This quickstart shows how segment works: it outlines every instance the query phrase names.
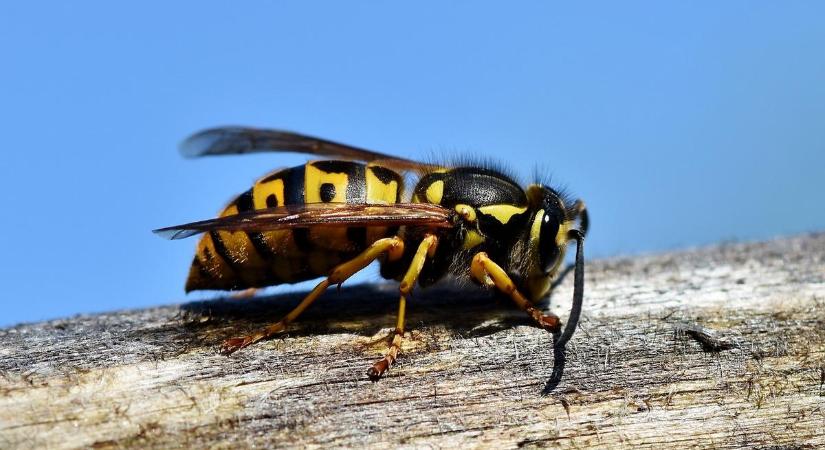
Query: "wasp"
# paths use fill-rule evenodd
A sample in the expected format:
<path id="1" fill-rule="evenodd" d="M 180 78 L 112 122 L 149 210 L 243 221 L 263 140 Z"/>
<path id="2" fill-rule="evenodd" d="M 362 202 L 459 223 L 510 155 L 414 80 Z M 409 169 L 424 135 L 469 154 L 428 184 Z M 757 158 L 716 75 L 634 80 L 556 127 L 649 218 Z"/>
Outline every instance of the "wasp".
<path id="1" fill-rule="evenodd" d="M 186 139 L 180 147 L 184 156 L 193 157 L 261 152 L 298 152 L 328 158 L 269 173 L 229 203 L 217 218 L 154 230 L 162 236 L 173 240 L 201 234 L 186 283 L 185 290 L 240 290 L 324 278 L 280 321 L 249 335 L 225 340 L 220 349 L 226 355 L 282 332 L 330 286 L 340 284 L 376 260 L 383 278 L 399 281 L 399 303 L 395 332 L 384 357 L 370 366 L 368 376 L 374 380 L 385 374 L 397 359 L 404 333 L 407 300 L 417 282 L 422 288 L 450 276 L 502 292 L 540 327 L 555 334 L 555 348 L 563 347 L 575 332 L 583 301 L 584 279 L 583 244 L 589 221 L 584 201 L 571 199 L 559 191 L 538 182 L 522 189 L 510 176 L 488 166 L 428 164 L 296 133 L 270 129 L 226 127 L 203 130 Z M 548 294 L 564 260 L 567 245 L 576 242 L 573 305 L 564 331 L 559 316 L 542 313 L 535 305 Z M 409 193 L 404 187 L 407 176 L 418 179 Z"/>

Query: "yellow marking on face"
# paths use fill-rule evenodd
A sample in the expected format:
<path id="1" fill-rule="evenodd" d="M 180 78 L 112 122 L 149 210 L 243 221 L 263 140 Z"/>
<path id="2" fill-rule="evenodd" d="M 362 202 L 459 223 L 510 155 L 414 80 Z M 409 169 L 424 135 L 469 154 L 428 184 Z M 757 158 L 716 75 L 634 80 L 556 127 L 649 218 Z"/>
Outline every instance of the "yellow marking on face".
<path id="1" fill-rule="evenodd" d="M 497 220 L 503 224 L 507 224 L 513 215 L 524 213 L 527 209 L 526 207 L 522 207 L 506 204 L 497 204 L 480 207 L 478 211 L 484 214 L 492 216 Z"/>
<path id="2" fill-rule="evenodd" d="M 542 221 L 544 216 L 545 212 L 541 210 L 537 212 L 530 229 L 530 252 L 535 255 L 537 260 L 539 253 L 539 241 Z"/>
<path id="3" fill-rule="evenodd" d="M 538 266 L 538 257 L 539 253 L 541 225 L 545 214 L 544 211 L 539 211 L 536 215 L 530 229 L 530 252 L 534 257 L 534 261 L 528 275 L 527 283 L 530 296 L 533 302 L 541 300 L 550 290 L 552 280 L 558 272 L 566 252 L 567 233 L 572 225 L 572 221 L 566 221 L 560 224 L 559 230 L 555 238 L 555 242 L 559 247 L 559 256 L 556 260 L 554 265 L 546 275 Z"/>
<path id="4" fill-rule="evenodd" d="M 464 204 L 457 204 L 455 207 L 456 212 L 469 222 L 475 222 L 477 218 L 476 214 L 475 209 L 468 205 Z"/>
<path id="5" fill-rule="evenodd" d="M 568 240 L 567 235 L 574 221 L 564 221 L 560 224 L 558 232 L 555 238 L 557 245 L 565 247 Z"/>
<path id="6" fill-rule="evenodd" d="M 274 195 L 277 202 L 277 206 L 283 206 L 285 197 L 284 194 L 284 183 L 283 179 L 276 179 L 265 183 L 257 182 L 253 188 L 253 206 L 255 210 L 268 208 L 267 201 L 270 195 Z"/>
<path id="7" fill-rule="evenodd" d="M 476 246 L 481 244 L 485 241 L 485 237 L 483 236 L 475 230 L 469 230 L 466 235 L 463 241 L 463 249 L 470 249 Z"/>
<path id="8" fill-rule="evenodd" d="M 428 186 L 425 192 L 425 195 L 428 202 L 434 204 L 440 204 L 443 194 L 444 187 L 444 183 L 441 179 L 437 181 L 435 181 Z"/>
<path id="9" fill-rule="evenodd" d="M 335 188 L 335 194 L 331 201 L 332 202 L 342 203 L 346 202 L 346 192 L 349 180 L 347 173 L 329 173 L 321 170 L 310 163 L 305 166 L 305 203 L 322 203 L 320 190 L 322 185 L 327 183 L 332 184 Z"/>

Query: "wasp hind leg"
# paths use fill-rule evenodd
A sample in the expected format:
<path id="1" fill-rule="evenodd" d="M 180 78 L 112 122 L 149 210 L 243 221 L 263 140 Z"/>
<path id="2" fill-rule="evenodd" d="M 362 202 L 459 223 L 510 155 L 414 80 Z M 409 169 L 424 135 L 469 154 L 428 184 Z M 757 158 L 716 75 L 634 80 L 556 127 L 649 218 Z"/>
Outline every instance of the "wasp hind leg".
<path id="1" fill-rule="evenodd" d="M 389 348 L 385 356 L 381 359 L 375 362 L 367 371 L 368 376 L 374 381 L 380 378 L 393 364 L 397 360 L 403 338 L 405 322 L 406 298 L 403 294 L 400 298 L 397 322 L 395 331 Z"/>
<path id="2" fill-rule="evenodd" d="M 399 307 L 396 328 L 389 348 L 385 356 L 381 359 L 375 362 L 367 371 L 368 376 L 374 381 L 380 378 L 394 363 L 397 360 L 405 329 L 405 323 L 406 301 L 407 297 L 412 290 L 423 267 L 427 257 L 431 257 L 434 255 L 437 243 L 437 238 L 433 235 L 427 235 L 420 244 L 405 275 L 400 283 L 399 290 L 401 294 L 399 303 Z"/>
<path id="3" fill-rule="evenodd" d="M 398 260 L 403 254 L 404 243 L 399 237 L 392 237 L 378 240 L 356 257 L 335 267 L 327 278 L 323 280 L 291 311 L 282 319 L 276 323 L 256 332 L 246 336 L 228 339 L 221 345 L 221 353 L 226 355 L 231 354 L 243 348 L 281 332 L 302 313 L 331 285 L 340 284 L 353 275 L 364 268 L 380 256 L 386 253 L 389 260 Z"/>

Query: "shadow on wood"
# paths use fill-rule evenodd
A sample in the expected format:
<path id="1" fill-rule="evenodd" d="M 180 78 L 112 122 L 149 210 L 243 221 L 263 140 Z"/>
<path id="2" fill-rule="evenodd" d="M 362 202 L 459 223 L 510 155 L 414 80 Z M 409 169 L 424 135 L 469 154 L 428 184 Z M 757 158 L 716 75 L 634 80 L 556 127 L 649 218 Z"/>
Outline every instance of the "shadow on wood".
<path id="1" fill-rule="evenodd" d="M 418 289 L 408 301 L 408 327 L 439 325 L 448 327 L 463 335 L 471 336 L 494 332 L 510 326 L 529 324 L 529 319 L 505 298 L 498 298 L 474 286 L 440 285 L 427 289 Z M 284 334 L 295 336 L 304 336 L 310 334 L 333 334 L 350 332 L 365 335 L 373 335 L 383 328 L 394 327 L 399 295 L 395 283 L 378 285 L 359 285 L 342 288 L 339 292 L 333 287 L 311 306 Z M 250 299 L 223 298 L 214 300 L 192 302 L 182 306 L 183 318 L 202 338 L 218 344 L 221 338 L 244 333 L 278 321 L 298 304 L 307 292 L 301 292 Z"/>

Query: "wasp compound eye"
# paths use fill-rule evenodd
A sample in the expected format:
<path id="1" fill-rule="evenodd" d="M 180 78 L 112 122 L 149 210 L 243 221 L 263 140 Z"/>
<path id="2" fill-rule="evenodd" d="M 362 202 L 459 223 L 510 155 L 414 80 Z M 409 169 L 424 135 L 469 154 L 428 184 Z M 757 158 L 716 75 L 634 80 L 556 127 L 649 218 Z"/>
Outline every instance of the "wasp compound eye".
<path id="1" fill-rule="evenodd" d="M 539 265 L 546 274 L 555 266 L 560 253 L 556 240 L 557 235 L 560 227 L 560 221 L 549 211 L 545 211 L 540 227 L 539 242 Z"/>

